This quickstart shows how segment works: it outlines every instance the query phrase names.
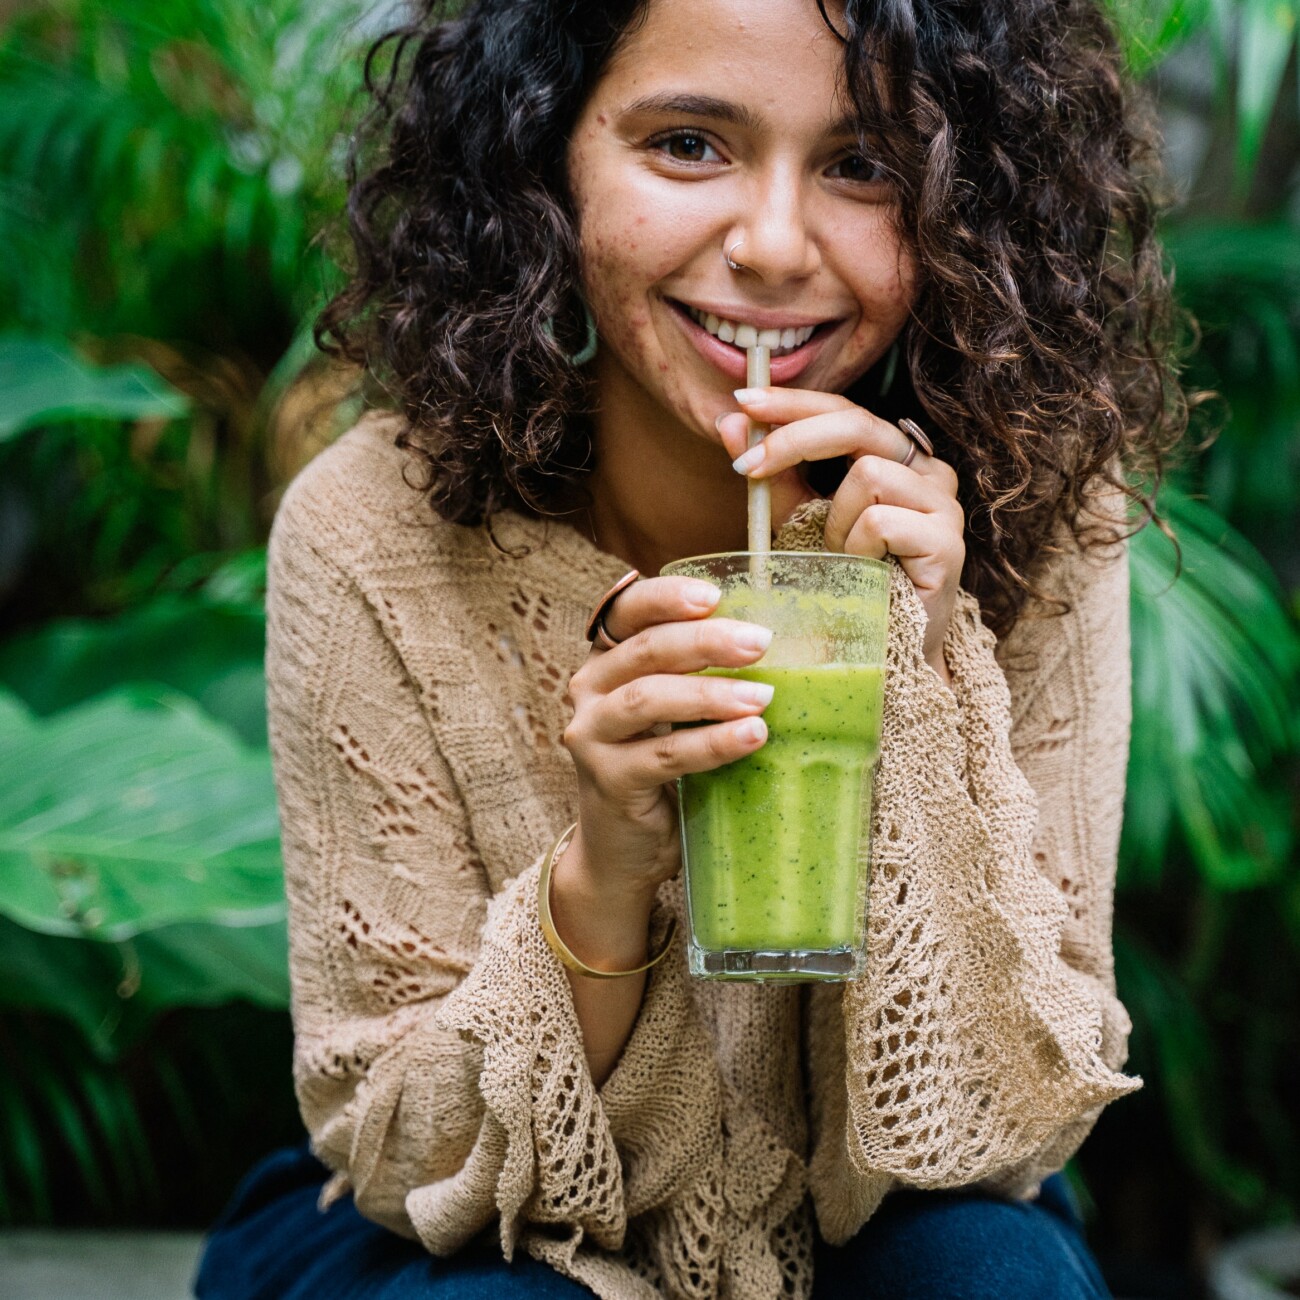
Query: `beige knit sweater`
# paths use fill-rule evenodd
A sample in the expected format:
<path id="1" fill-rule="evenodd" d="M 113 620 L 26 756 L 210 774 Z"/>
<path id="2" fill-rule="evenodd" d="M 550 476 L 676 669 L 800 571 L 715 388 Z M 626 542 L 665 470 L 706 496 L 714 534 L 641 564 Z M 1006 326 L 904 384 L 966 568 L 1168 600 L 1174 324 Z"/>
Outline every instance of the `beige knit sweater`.
<path id="1" fill-rule="evenodd" d="M 626 567 L 567 527 L 506 515 L 495 520 L 496 551 L 483 530 L 440 523 L 405 482 L 391 419 L 371 417 L 318 458 L 289 488 L 271 539 L 268 680 L 289 900 L 297 1095 L 317 1153 L 336 1171 L 325 1198 L 351 1188 L 362 1213 L 446 1256 L 494 1223 L 507 1256 L 520 1247 L 607 1298 L 808 1296 L 813 1216 L 827 1241 L 847 1241 L 893 1188 L 981 1184 L 1020 1197 L 1069 1157 L 1106 1103 L 1139 1085 L 1120 1074 L 1129 1022 L 1114 993 L 1110 927 L 1129 717 L 1126 560 L 1120 547 L 1101 560 L 1070 554 L 1054 562 L 1047 584 L 1072 605 L 1064 618 L 1025 617 L 999 646 L 963 595 L 946 648 L 955 688 L 950 693 L 922 660 L 923 612 L 909 582 L 895 571 L 883 752 L 876 784 L 867 976 L 855 984 L 779 988 L 690 980 L 681 941 L 651 975 L 638 1021 L 618 1066 L 599 1090 L 589 1077 L 566 976 L 539 932 L 535 897 L 538 860 L 575 815 L 575 772 L 561 743 L 567 679 L 588 653 L 581 631 L 592 604 Z M 819 546 L 821 512 L 814 509 L 777 540 L 787 550 Z M 663 887 L 654 926 L 684 911 L 680 882 Z"/>

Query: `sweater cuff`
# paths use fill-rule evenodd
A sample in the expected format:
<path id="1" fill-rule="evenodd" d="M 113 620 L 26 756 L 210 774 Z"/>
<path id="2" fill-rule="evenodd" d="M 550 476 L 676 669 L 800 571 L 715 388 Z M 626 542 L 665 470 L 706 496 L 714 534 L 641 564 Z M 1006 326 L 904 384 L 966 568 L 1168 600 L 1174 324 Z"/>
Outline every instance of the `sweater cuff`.
<path id="1" fill-rule="evenodd" d="M 680 932 L 666 957 L 650 970 L 638 1019 L 613 1072 L 598 1091 L 588 1069 L 567 973 L 542 935 L 537 908 L 538 866 L 533 866 L 492 902 L 479 961 L 439 1010 L 439 1020 L 481 1048 L 478 1085 L 487 1113 L 483 1133 L 492 1136 L 500 1166 L 496 1197 L 502 1242 L 508 1258 L 518 1243 L 560 1271 L 588 1282 L 576 1257 L 585 1236 L 604 1250 L 630 1250 L 645 1257 L 647 1273 L 672 1282 L 689 1277 L 718 1279 L 735 1207 L 726 1192 L 723 1083 L 717 1071 L 715 1052 L 694 1008 Z M 746 1189 L 767 1200 L 787 1175 L 791 1154 L 770 1143 L 771 1149 L 746 1149 Z M 660 901 L 651 915 L 651 945 L 659 945 L 676 906 Z M 647 1230 L 639 1241 L 629 1227 L 638 1218 Z"/>
<path id="2" fill-rule="evenodd" d="M 993 653 L 995 643 L 969 594 L 960 594 L 946 648 L 954 690 L 944 689 L 922 658 L 925 616 L 913 587 L 897 565 L 891 596 L 891 628 L 882 747 L 874 802 L 868 969 L 864 979 L 845 988 L 843 1007 L 847 1051 L 848 1137 L 852 1159 L 862 1171 L 885 1172 L 916 1186 L 951 1186 L 969 1183 L 1031 1156 L 1107 1102 L 1140 1086 L 1109 1068 L 1101 1055 L 1102 1007 L 1097 984 L 1063 962 L 1059 952 L 1068 905 L 1037 870 L 1031 853 L 1038 811 L 1033 793 L 1011 756 L 1009 691 Z"/>
<path id="3" fill-rule="evenodd" d="M 600 1248 L 619 1249 L 626 1227 L 621 1164 L 587 1065 L 567 977 L 541 932 L 537 907 L 538 863 L 518 877 L 491 902 L 478 961 L 459 986 L 448 995 L 436 1015 L 439 1023 L 482 1049 L 477 1085 L 486 1109 L 485 1132 L 495 1132 L 500 1159 L 496 1196 L 503 1250 L 510 1259 L 527 1223 L 568 1226 L 570 1250 L 574 1251 L 585 1234 Z"/>

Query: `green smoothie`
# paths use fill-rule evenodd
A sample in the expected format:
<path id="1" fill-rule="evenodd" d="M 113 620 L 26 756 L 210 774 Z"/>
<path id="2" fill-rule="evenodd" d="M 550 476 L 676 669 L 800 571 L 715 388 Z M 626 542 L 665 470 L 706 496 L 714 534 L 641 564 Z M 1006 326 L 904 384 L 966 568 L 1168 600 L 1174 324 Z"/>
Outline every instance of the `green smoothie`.
<path id="1" fill-rule="evenodd" d="M 866 845 L 862 843 L 863 810 L 870 807 L 872 773 L 879 751 L 884 669 L 880 665 L 835 664 L 712 670 L 708 673 L 772 684 L 776 691 L 763 716 L 770 732 L 766 744 L 753 755 L 710 772 L 693 774 L 681 780 L 681 824 L 688 864 L 687 885 L 691 925 L 696 946 L 705 951 L 794 949 L 823 951 L 853 948 L 861 943 L 867 874 Z"/>

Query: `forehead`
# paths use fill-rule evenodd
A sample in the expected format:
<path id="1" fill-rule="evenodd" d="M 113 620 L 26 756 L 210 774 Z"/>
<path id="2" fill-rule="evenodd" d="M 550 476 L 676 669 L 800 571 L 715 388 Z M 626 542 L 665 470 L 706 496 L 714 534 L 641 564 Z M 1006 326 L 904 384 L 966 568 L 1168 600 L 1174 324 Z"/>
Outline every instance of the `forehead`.
<path id="1" fill-rule="evenodd" d="M 815 0 L 649 0 L 643 20 L 627 33 L 596 89 L 597 97 L 610 100 L 613 108 L 665 91 L 688 91 L 726 98 L 749 110 L 769 125 L 826 127 L 843 119 L 847 105 L 842 90 L 843 46 L 823 20 Z M 839 6 L 828 3 L 827 8 L 833 22 Z"/>

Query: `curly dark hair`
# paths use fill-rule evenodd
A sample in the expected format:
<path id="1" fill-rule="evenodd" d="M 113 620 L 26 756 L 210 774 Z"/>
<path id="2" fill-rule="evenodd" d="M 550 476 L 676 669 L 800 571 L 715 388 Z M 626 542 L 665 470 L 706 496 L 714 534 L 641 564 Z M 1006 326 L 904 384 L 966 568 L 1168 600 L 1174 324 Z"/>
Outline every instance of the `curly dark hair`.
<path id="1" fill-rule="evenodd" d="M 1062 521 L 1085 546 L 1116 533 L 1094 510 L 1098 487 L 1108 485 L 1138 504 L 1138 524 L 1149 518 L 1162 457 L 1184 432 L 1188 407 L 1173 367 L 1178 323 L 1155 235 L 1153 132 L 1121 80 L 1116 42 L 1096 0 L 851 0 L 829 15 L 824 0 L 811 0 L 843 42 L 845 84 L 875 154 L 896 184 L 900 233 L 916 254 L 919 291 L 904 337 L 899 382 L 881 400 L 878 374 L 865 376 L 853 393 L 886 418 L 924 410 L 941 454 L 956 468 L 968 521 L 965 583 L 999 634 L 1014 624 Z M 375 100 L 351 155 L 348 220 L 354 255 L 353 278 L 320 315 L 316 338 L 325 351 L 363 366 L 408 419 L 402 442 L 424 459 L 430 505 L 445 519 L 475 525 L 505 506 L 541 515 L 571 510 L 592 462 L 589 379 L 568 361 L 586 333 L 575 216 L 564 182 L 568 137 L 592 86 L 625 33 L 643 16 L 647 0 L 478 0 L 450 19 L 436 0 L 425 0 L 411 22 L 383 36 L 369 52 L 365 82 Z"/>

